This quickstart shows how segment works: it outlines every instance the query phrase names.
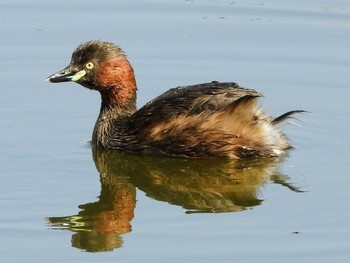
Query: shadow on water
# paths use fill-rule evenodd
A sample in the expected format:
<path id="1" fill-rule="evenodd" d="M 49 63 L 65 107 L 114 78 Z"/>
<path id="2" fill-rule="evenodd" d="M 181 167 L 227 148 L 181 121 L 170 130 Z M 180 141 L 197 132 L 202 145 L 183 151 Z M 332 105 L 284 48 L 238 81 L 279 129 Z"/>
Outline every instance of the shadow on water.
<path id="1" fill-rule="evenodd" d="M 93 157 L 97 168 L 100 174 L 101 190 L 98 202 L 84 204 L 79 206 L 80 210 L 76 215 L 60 217 L 47 217 L 48 224 L 51 229 L 69 230 L 75 232 L 72 237 L 72 246 L 86 251 L 93 252 L 109 251 L 122 246 L 123 242 L 121 235 L 131 231 L 131 223 L 136 205 L 136 188 L 145 192 L 149 197 L 183 207 L 187 213 L 201 213 L 238 212 L 261 204 L 262 200 L 258 198 L 262 186 L 270 182 L 279 184 L 288 188 L 293 191 L 299 192 L 300 190 L 288 183 L 288 177 L 280 173 L 279 169 L 282 159 L 275 159 L 263 161 L 251 161 L 247 162 L 224 160 L 206 160 L 180 159 L 133 155 L 116 152 L 93 150 Z"/>

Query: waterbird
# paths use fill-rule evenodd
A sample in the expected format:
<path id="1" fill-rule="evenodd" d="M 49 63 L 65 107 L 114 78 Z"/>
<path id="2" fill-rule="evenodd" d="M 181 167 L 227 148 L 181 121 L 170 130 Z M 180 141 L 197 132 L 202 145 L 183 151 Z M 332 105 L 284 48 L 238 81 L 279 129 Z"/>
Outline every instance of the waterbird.
<path id="1" fill-rule="evenodd" d="M 81 44 L 73 52 L 70 63 L 67 67 L 48 77 L 47 81 L 54 83 L 72 81 L 92 90 L 96 90 L 100 93 L 102 101 L 99 114 L 92 133 L 92 146 L 98 148 L 136 153 L 162 155 L 189 158 L 215 158 L 252 159 L 276 157 L 284 155 L 291 146 L 286 136 L 281 130 L 281 125 L 295 113 L 305 112 L 301 110 L 289 111 L 275 118 L 268 116 L 259 104 L 259 99 L 262 95 L 252 89 L 244 88 L 233 82 L 221 82 L 215 81 L 194 85 L 178 86 L 167 91 L 137 110 L 136 103 L 136 94 L 137 88 L 134 71 L 123 50 L 117 44 L 96 40 L 92 40 Z"/>

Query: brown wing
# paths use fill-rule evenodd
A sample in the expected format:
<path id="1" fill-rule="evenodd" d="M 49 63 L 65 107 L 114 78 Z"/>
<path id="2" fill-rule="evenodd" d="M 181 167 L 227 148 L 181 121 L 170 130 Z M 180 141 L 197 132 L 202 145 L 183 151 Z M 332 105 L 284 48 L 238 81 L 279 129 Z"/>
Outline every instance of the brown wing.
<path id="1" fill-rule="evenodd" d="M 264 121 L 265 116 L 256 102 L 256 98 L 262 96 L 254 90 L 242 88 L 234 83 L 223 83 L 213 82 L 198 85 L 174 88 L 153 100 L 131 116 L 127 129 L 129 135 L 134 135 L 128 143 L 127 148 L 132 151 L 140 151 L 150 153 L 159 153 L 168 155 L 192 157 L 208 157 L 212 156 L 235 157 L 242 152 L 254 155 L 257 151 L 248 146 L 255 146 L 254 137 L 259 141 L 263 135 L 259 128 L 254 122 Z M 133 144 L 134 140 L 143 143 Z"/>
<path id="2" fill-rule="evenodd" d="M 129 127 L 138 131 L 146 129 L 148 127 L 166 121 L 173 119 L 177 119 L 178 117 L 198 115 L 209 115 L 222 110 L 228 107 L 234 107 L 234 103 L 238 103 L 244 98 L 254 98 L 262 96 L 254 90 L 240 87 L 235 83 L 228 82 L 226 83 L 213 82 L 189 86 L 179 87 L 171 89 L 148 103 L 130 117 L 130 124 L 134 127 Z M 138 120 L 137 122 L 133 120 Z"/>

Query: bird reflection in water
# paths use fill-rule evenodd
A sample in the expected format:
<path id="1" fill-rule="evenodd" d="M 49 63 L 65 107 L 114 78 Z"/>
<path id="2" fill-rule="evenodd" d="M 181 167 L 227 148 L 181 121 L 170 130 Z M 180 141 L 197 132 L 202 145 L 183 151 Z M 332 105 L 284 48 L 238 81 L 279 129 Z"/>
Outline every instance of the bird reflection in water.
<path id="1" fill-rule="evenodd" d="M 133 155 L 124 153 L 93 149 L 93 156 L 96 166 L 100 174 L 101 192 L 97 202 L 80 205 L 81 211 L 76 215 L 61 217 L 52 217 L 46 218 L 51 229 L 69 230 L 75 232 L 72 237 L 72 246 L 91 252 L 110 251 L 123 245 L 122 235 L 131 231 L 131 221 L 134 216 L 134 210 L 136 206 L 136 188 L 142 190 L 149 197 L 183 207 L 187 213 L 204 213 L 238 212 L 261 204 L 259 189 L 265 184 L 270 182 L 279 184 L 286 187 L 295 192 L 300 192 L 299 189 L 288 183 L 288 177 L 281 174 L 279 169 L 282 159 L 275 159 L 247 161 L 227 160 L 213 160 L 183 159 Z"/>

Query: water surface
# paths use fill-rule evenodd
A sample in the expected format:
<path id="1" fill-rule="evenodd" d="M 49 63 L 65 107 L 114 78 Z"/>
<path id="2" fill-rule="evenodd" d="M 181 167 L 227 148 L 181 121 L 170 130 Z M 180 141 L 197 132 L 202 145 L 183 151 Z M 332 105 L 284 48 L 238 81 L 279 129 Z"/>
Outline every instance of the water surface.
<path id="1" fill-rule="evenodd" d="M 2 60 L 0 73 L 2 94 L 0 98 L 1 150 L 0 232 L 2 262 L 36 262 L 40 261 L 129 262 L 150 261 L 237 262 L 343 262 L 350 257 L 349 224 L 350 212 L 346 203 L 349 198 L 348 111 L 349 45 L 350 5 L 345 1 L 295 1 L 289 4 L 271 0 L 263 1 L 111 1 L 96 2 L 3 1 L 0 5 L 2 38 L 0 52 Z M 70 54 L 78 44 L 90 39 L 100 39 L 118 43 L 126 52 L 135 70 L 139 88 L 138 101 L 139 106 L 172 87 L 215 80 L 237 82 L 242 86 L 253 88 L 265 94 L 262 103 L 271 115 L 276 116 L 291 109 L 303 109 L 311 112 L 297 117 L 300 125 L 288 125 L 285 129 L 295 148 L 286 159 L 267 163 L 242 163 L 178 160 L 92 152 L 88 144 L 100 103 L 98 94 L 71 83 L 56 85 L 44 83 L 45 77 L 69 64 Z"/>

